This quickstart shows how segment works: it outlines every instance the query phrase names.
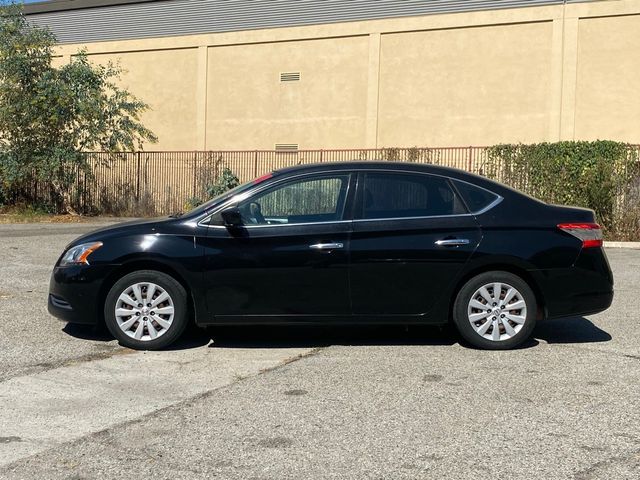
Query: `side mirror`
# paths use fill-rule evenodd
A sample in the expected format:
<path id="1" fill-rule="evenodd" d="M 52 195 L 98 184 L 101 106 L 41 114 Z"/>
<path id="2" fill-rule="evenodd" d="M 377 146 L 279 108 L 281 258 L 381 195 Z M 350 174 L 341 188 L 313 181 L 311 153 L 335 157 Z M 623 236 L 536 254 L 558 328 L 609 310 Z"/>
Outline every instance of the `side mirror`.
<path id="1" fill-rule="evenodd" d="M 237 206 L 232 206 L 227 208 L 220 212 L 220 214 L 226 226 L 231 227 L 238 227 L 243 225 L 242 214 Z"/>

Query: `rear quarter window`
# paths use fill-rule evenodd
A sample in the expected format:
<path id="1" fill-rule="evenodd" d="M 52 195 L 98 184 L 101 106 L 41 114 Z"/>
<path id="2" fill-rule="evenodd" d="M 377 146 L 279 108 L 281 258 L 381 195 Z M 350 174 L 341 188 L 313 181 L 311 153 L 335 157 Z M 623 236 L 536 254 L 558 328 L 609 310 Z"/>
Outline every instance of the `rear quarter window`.
<path id="1" fill-rule="evenodd" d="M 455 180 L 453 180 L 455 186 L 468 208 L 470 212 L 475 213 L 482 211 L 498 199 L 498 195 L 492 192 L 468 183 Z"/>

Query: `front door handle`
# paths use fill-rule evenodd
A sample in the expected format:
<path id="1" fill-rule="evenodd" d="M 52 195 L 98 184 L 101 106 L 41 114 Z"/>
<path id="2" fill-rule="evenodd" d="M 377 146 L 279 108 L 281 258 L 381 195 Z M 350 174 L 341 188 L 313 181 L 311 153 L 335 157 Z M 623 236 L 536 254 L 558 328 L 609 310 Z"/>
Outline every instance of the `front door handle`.
<path id="1" fill-rule="evenodd" d="M 446 247 L 459 246 L 467 245 L 470 243 L 469 239 L 461 239 L 455 238 L 453 239 L 442 239 L 435 242 L 436 246 L 442 246 Z"/>
<path id="2" fill-rule="evenodd" d="M 317 243 L 319 244 L 314 244 L 309 246 L 309 248 L 317 250 L 332 250 L 345 248 L 343 243 Z"/>

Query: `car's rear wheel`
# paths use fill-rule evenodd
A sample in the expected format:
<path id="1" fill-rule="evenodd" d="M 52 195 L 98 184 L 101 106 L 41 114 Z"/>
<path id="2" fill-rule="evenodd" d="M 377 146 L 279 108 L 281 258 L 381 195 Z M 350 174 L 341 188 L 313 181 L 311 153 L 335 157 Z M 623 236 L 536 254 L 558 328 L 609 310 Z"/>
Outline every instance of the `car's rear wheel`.
<path id="1" fill-rule="evenodd" d="M 155 350 L 163 348 L 174 342 L 183 332 L 188 321 L 187 294 L 183 286 L 172 277 L 161 272 L 149 270 L 132 272 L 124 276 L 115 283 L 107 295 L 104 308 L 105 322 L 108 329 L 123 346 L 141 350 Z"/>
<path id="2" fill-rule="evenodd" d="M 467 342 L 479 348 L 496 350 L 516 348 L 529 338 L 535 326 L 537 311 L 536 298 L 530 286 L 521 278 L 509 272 L 493 271 L 483 273 L 469 280 L 459 291 L 453 307 L 453 320 L 460 334 Z"/>

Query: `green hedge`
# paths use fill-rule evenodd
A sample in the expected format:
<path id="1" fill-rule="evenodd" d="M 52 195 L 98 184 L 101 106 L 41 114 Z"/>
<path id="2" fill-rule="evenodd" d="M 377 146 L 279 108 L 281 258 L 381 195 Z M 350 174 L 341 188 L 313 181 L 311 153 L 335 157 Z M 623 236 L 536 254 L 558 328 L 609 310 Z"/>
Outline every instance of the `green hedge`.
<path id="1" fill-rule="evenodd" d="M 640 240 L 640 176 L 639 147 L 612 141 L 595 141 L 591 142 L 565 142 L 524 145 L 499 145 L 489 148 L 486 163 L 483 167 L 483 174 L 516 188 L 549 203 L 587 207 L 595 211 L 599 222 L 604 226 L 606 238 L 622 240 Z"/>

